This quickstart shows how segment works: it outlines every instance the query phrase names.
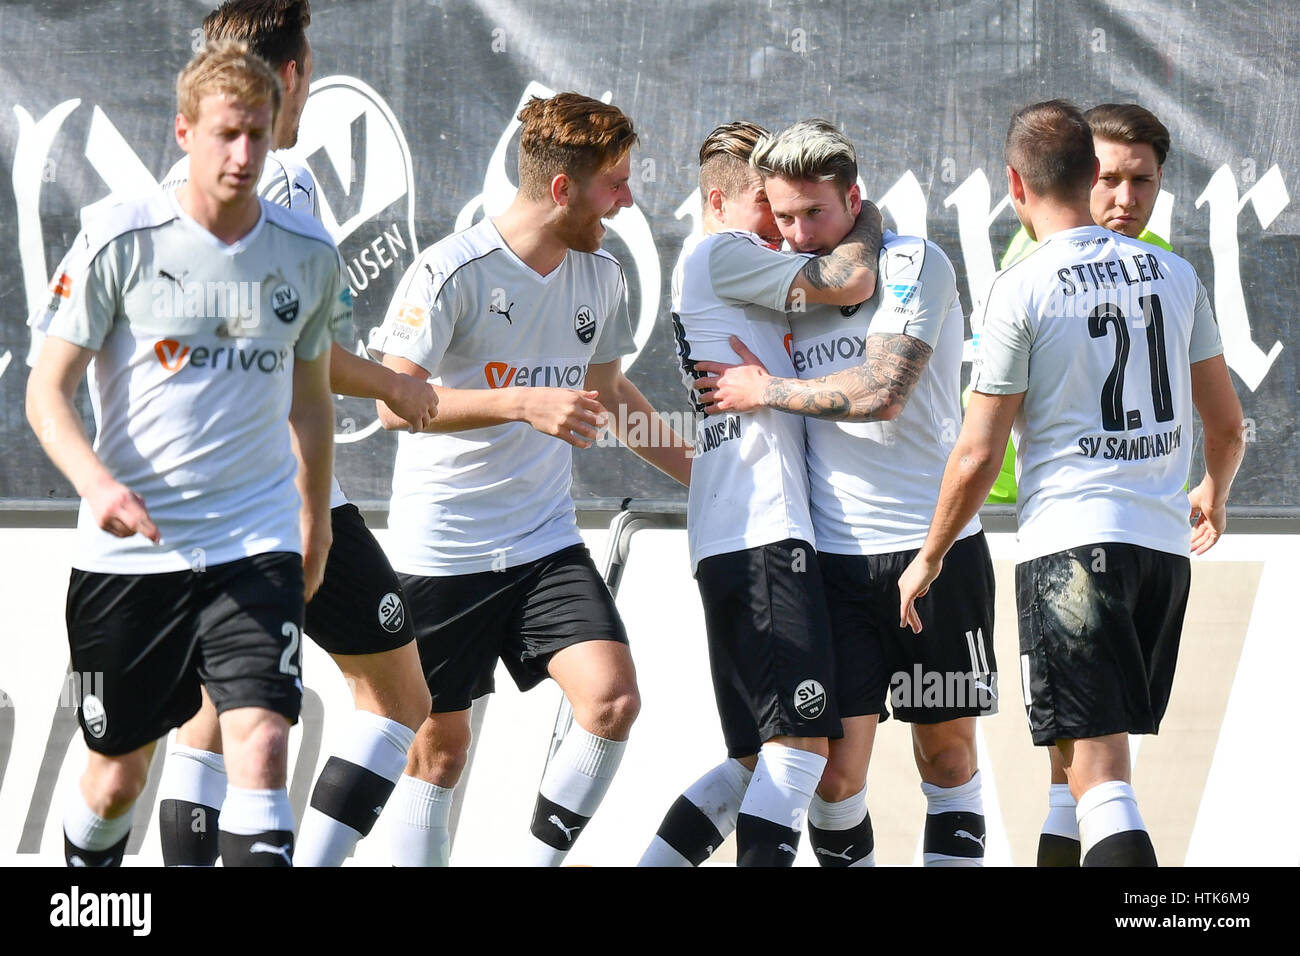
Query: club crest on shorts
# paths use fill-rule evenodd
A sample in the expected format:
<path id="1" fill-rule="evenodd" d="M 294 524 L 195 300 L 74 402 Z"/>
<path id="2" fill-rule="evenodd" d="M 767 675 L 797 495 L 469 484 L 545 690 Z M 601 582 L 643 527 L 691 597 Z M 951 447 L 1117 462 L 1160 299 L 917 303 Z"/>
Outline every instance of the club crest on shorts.
<path id="1" fill-rule="evenodd" d="M 594 337 L 596 329 L 596 323 L 591 308 L 583 304 L 577 311 L 574 318 L 574 330 L 580 342 L 584 344 L 590 343 Z"/>
<path id="2" fill-rule="evenodd" d="M 821 715 L 826 707 L 826 694 L 824 688 L 816 679 L 806 679 L 797 686 L 794 693 L 794 706 L 798 715 L 806 719 L 813 719 Z"/>
<path id="3" fill-rule="evenodd" d="M 378 619 L 381 626 L 390 633 L 396 633 L 400 631 L 404 623 L 405 617 L 404 607 L 401 599 L 395 592 L 388 592 L 380 600 L 378 607 Z"/>
<path id="4" fill-rule="evenodd" d="M 272 291 L 271 296 L 272 307 L 275 314 L 282 322 L 289 323 L 294 321 L 298 315 L 300 302 L 299 297 L 295 289 L 287 283 L 281 283 Z"/>
<path id="5" fill-rule="evenodd" d="M 81 712 L 84 725 L 88 732 L 97 739 L 102 738 L 106 731 L 107 721 L 105 709 L 100 699 L 93 694 L 87 694 L 82 701 Z"/>

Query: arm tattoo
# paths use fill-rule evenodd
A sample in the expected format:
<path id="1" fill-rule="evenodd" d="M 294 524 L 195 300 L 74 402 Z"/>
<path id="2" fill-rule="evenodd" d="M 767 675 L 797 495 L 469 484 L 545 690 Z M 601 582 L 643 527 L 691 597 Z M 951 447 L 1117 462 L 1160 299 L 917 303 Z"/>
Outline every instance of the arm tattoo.
<path id="1" fill-rule="evenodd" d="M 882 218 L 877 208 L 869 202 L 864 202 L 862 210 L 849 234 L 829 253 L 809 260 L 803 270 L 808 283 L 819 290 L 841 288 L 851 277 L 856 268 L 865 268 L 875 274 L 882 241 Z"/>
<path id="2" fill-rule="evenodd" d="M 766 406 L 808 416 L 836 420 L 861 421 L 891 419 L 900 414 L 928 361 L 933 349 L 923 341 L 902 333 L 869 336 L 866 341 L 866 360 L 863 364 L 812 380 L 803 380 L 773 377 L 766 383 L 763 402 Z"/>

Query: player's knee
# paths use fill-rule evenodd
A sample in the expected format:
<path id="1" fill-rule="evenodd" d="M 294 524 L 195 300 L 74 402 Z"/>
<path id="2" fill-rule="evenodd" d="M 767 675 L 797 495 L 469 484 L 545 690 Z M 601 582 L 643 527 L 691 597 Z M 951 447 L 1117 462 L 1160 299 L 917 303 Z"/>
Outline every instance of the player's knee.
<path id="1" fill-rule="evenodd" d="M 383 716 L 402 724 L 418 734 L 421 728 L 430 715 L 432 703 L 427 686 L 421 681 L 418 686 L 414 686 L 407 691 L 403 692 L 400 698 L 383 708 Z"/>
<path id="2" fill-rule="evenodd" d="M 452 787 L 456 785 L 467 764 L 472 735 L 468 720 L 462 721 L 426 719 L 420 728 L 408 754 L 406 774 L 442 787 Z"/>
<path id="3" fill-rule="evenodd" d="M 579 721 L 591 732 L 606 739 L 619 740 L 626 739 L 639 713 L 641 705 L 639 691 L 633 686 L 607 695 L 597 702 L 589 715 L 589 722 Z"/>
<path id="4" fill-rule="evenodd" d="M 816 791 L 823 801 L 833 803 L 843 801 L 855 795 L 862 790 L 865 782 L 845 774 L 841 769 L 832 763 L 828 763 L 818 784 Z"/>
<path id="5" fill-rule="evenodd" d="M 968 782 L 974 774 L 976 769 L 975 757 L 969 748 L 958 742 L 939 747 L 928 753 L 918 752 L 918 761 L 922 763 L 923 778 L 937 786 L 948 788 L 960 786 Z"/>
<path id="6" fill-rule="evenodd" d="M 143 791 L 147 776 L 147 763 L 140 761 L 112 761 L 104 764 L 83 778 L 84 787 L 90 798 L 87 803 L 97 815 L 106 819 L 116 818 L 131 807 Z"/>

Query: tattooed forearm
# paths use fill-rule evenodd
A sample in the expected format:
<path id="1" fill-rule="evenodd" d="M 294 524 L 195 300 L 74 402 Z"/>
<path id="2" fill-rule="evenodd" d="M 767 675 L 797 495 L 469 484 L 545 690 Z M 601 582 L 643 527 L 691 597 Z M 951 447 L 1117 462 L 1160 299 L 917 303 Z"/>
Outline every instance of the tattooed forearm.
<path id="1" fill-rule="evenodd" d="M 858 269 L 864 269 L 872 273 L 874 277 L 882 242 L 882 219 L 878 209 L 868 201 L 864 201 L 852 231 L 829 253 L 810 260 L 804 268 L 804 274 L 809 284 L 818 289 L 831 289 L 843 287 Z"/>
<path id="2" fill-rule="evenodd" d="M 933 352 L 928 344 L 911 336 L 899 333 L 886 335 L 869 335 L 866 341 L 866 361 L 861 365 L 816 379 L 804 380 L 773 377 L 765 386 L 763 401 L 766 406 L 813 417 L 847 421 L 891 420 L 899 415 Z"/>

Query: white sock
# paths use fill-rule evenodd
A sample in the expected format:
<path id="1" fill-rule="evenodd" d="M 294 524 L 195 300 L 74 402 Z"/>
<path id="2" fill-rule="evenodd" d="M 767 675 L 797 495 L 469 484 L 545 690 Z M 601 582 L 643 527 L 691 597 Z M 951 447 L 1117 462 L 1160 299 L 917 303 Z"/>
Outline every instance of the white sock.
<path id="1" fill-rule="evenodd" d="M 394 866 L 413 867 L 444 867 L 449 864 L 450 848 L 449 824 L 454 788 L 446 788 L 403 774 L 398 780 L 391 802 L 389 835 L 391 859 Z"/>
<path id="2" fill-rule="evenodd" d="M 858 793 L 841 801 L 827 802 L 815 793 L 809 807 L 808 820 L 810 828 L 821 831 L 836 832 L 846 831 L 861 827 L 868 815 L 865 797 L 866 785 Z M 833 853 L 848 854 L 852 861 L 846 866 L 855 867 L 875 867 L 874 840 L 866 853 L 859 857 L 862 847 L 852 846 L 837 850 L 817 847 L 817 836 L 813 835 L 814 846 L 819 857 L 824 849 L 827 854 Z M 869 829 L 865 836 L 871 836 Z"/>
<path id="3" fill-rule="evenodd" d="M 692 783 L 669 811 L 638 865 L 652 867 L 690 867 L 708 858 L 735 829 L 739 809 L 753 774 L 736 759 L 730 758 Z"/>
<path id="4" fill-rule="evenodd" d="M 626 747 L 626 741 L 613 741 L 590 734 L 575 722 L 548 765 L 541 784 L 531 827 L 532 838 L 528 842 L 520 863 L 531 866 L 560 866 L 579 834 L 596 810 L 608 789 Z"/>
<path id="5" fill-rule="evenodd" d="M 65 800 L 63 826 L 65 835 L 74 846 L 88 851 L 100 851 L 108 849 L 119 842 L 130 832 L 132 825 L 134 804 L 119 816 L 109 819 L 100 817 L 91 810 L 77 785 Z"/>
<path id="6" fill-rule="evenodd" d="M 812 752 L 800 750 L 769 742 L 762 747 L 757 766 L 740 808 L 737 826 L 738 842 L 738 866 L 779 866 L 793 864 L 807 811 L 826 763 L 826 758 Z"/>
<path id="7" fill-rule="evenodd" d="M 923 846 L 925 866 L 972 867 L 983 866 L 986 835 L 982 804 L 980 773 L 977 769 L 968 782 L 956 787 L 944 788 L 924 782 L 920 784 L 927 801 L 927 815 Z"/>
<path id="8" fill-rule="evenodd" d="M 1040 832 L 1079 842 L 1080 837 L 1076 814 L 1076 803 L 1072 795 L 1068 784 L 1051 784 L 1049 792 L 1049 810 Z"/>
<path id="9" fill-rule="evenodd" d="M 250 836 L 270 831 L 292 831 L 294 827 L 294 817 L 286 789 L 251 789 L 228 786 L 220 820 L 220 829 L 225 832 L 243 836 Z"/>
<path id="10" fill-rule="evenodd" d="M 416 733 L 399 722 L 359 709 L 353 713 L 341 744 L 322 770 L 299 830 L 294 859 L 297 866 L 341 866 L 363 836 L 368 834 L 387 801 L 406 764 L 407 754 Z"/>
<path id="11" fill-rule="evenodd" d="M 1135 794 L 1130 784 L 1120 781 L 1106 781 L 1087 790 L 1080 798 L 1076 811 L 1081 849 L 1081 858 L 1085 858 L 1094 846 L 1107 838 L 1124 831 L 1147 831 L 1138 809 Z"/>
<path id="12" fill-rule="evenodd" d="M 158 800 L 174 799 L 220 810 L 225 797 L 227 785 L 227 776 L 223 755 L 179 744 L 173 744 L 168 753 L 158 791 Z"/>

